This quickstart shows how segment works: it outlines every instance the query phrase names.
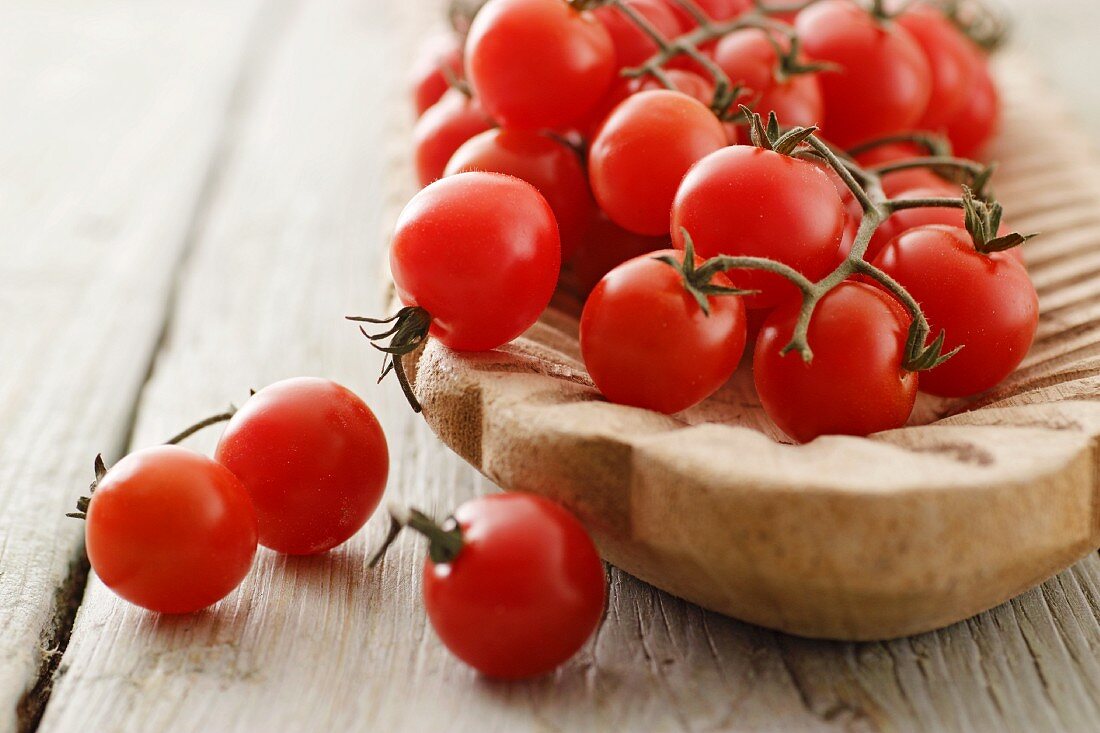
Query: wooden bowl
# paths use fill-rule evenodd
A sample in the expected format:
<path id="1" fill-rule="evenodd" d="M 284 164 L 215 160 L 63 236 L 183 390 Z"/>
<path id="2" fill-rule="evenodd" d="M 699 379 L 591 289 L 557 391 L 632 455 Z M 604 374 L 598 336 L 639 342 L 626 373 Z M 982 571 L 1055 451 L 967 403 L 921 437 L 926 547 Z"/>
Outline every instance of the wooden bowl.
<path id="1" fill-rule="evenodd" d="M 1020 370 L 994 391 L 969 401 L 922 400 L 909 427 L 864 438 L 826 437 L 802 446 L 787 444 L 761 410 L 745 369 L 704 405 L 672 417 L 608 403 L 595 390 L 579 357 L 576 319 L 555 308 L 518 341 L 492 353 L 457 354 L 434 342 L 405 360 L 429 424 L 446 444 L 504 489 L 534 491 L 564 502 L 585 521 L 608 561 L 654 585 L 713 610 L 761 625 L 804 636 L 851 640 L 885 639 L 938 628 L 997 605 L 1070 565 L 1100 545 L 1098 465 L 1100 342 L 1100 163 L 1026 67 L 1010 58 L 1000 71 L 1007 100 L 1005 126 L 994 157 L 1002 162 L 996 185 L 1014 228 L 1044 234 L 1027 245 L 1029 265 L 1041 297 L 1042 319 L 1034 348 Z"/>

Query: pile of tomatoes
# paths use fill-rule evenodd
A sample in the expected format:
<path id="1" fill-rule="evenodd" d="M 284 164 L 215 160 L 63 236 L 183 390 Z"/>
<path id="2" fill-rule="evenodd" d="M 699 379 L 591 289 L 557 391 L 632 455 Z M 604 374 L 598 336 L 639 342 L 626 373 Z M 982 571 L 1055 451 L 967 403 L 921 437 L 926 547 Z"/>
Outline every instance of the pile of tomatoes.
<path id="1" fill-rule="evenodd" d="M 131 603 L 158 613 L 192 613 L 218 602 L 238 586 L 250 570 L 259 544 L 288 555 L 315 555 L 336 548 L 362 528 L 378 506 L 386 485 L 389 465 L 387 443 L 380 424 L 366 404 L 348 389 L 323 378 L 295 378 L 276 383 L 252 395 L 244 406 L 203 421 L 162 445 L 136 451 L 109 468 L 97 457 L 91 494 L 80 499 L 75 517 L 86 519 L 86 549 L 92 568 L 107 587 Z M 575 654 L 601 619 L 605 601 L 605 571 L 593 543 L 578 520 L 561 506 L 536 495 L 518 493 L 477 498 L 463 504 L 442 526 L 414 509 L 393 526 L 407 525 L 428 537 L 430 545 L 423 573 L 423 597 L 429 619 L 446 646 L 472 667 L 495 678 L 523 678 L 547 673 Z M 200 428 L 227 421 L 213 458 L 176 445 Z"/>
<path id="2" fill-rule="evenodd" d="M 673 414 L 697 404 L 726 384 L 748 350 L 760 403 L 782 432 L 801 442 L 826 434 L 864 435 L 905 425 L 919 390 L 946 397 L 968 396 L 994 387 L 1016 368 L 1030 347 L 1037 325 L 1038 299 L 1016 248 L 1026 238 L 1008 231 L 990 188 L 991 169 L 965 158 L 980 153 L 997 129 L 999 104 L 986 53 L 998 25 L 984 8 L 954 1 L 812 0 L 780 9 L 749 0 L 489 0 L 458 16 L 454 32 L 430 41 L 414 74 L 416 172 L 423 187 L 400 216 L 391 251 L 391 270 L 405 309 L 376 340 L 389 338 L 387 367 L 403 378 L 400 358 L 431 335 L 457 351 L 487 350 L 506 344 L 534 323 L 561 282 L 587 293 L 579 329 L 583 359 L 594 384 L 609 401 Z"/>

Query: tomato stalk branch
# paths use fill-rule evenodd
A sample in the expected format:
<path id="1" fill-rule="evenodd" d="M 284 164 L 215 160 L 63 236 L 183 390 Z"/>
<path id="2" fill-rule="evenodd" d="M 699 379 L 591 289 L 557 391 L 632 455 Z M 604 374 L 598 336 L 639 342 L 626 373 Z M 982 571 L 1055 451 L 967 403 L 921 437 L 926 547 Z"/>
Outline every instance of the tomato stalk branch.
<path id="1" fill-rule="evenodd" d="M 407 527 L 427 537 L 429 541 L 429 556 L 433 563 L 444 564 L 454 561 L 462 551 L 464 544 L 462 532 L 456 520 L 452 517 L 447 518 L 443 523 L 439 523 L 423 512 L 414 508 L 403 508 L 391 504 L 389 511 L 391 521 L 389 530 L 383 543 L 371 558 L 368 566 L 372 568 L 376 566 L 402 531 Z"/>

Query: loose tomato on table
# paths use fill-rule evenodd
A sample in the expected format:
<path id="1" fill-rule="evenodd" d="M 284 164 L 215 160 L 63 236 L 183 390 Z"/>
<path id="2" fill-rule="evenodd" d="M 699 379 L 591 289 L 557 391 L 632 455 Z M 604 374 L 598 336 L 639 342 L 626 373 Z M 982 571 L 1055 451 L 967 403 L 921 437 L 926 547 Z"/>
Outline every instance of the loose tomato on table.
<path id="1" fill-rule="evenodd" d="M 445 171 L 446 175 L 474 171 L 494 172 L 514 176 L 532 184 L 545 198 L 553 211 L 559 228 L 563 259 L 568 259 L 576 249 L 593 213 L 594 203 L 589 191 L 587 177 L 577 153 L 564 143 L 547 134 L 523 130 L 493 129 L 475 136 L 463 144 L 452 157 Z"/>
<path id="2" fill-rule="evenodd" d="M 559 129 L 580 121 L 593 109 L 613 82 L 615 75 L 615 48 L 611 37 L 596 17 L 587 11 L 580 11 L 562 0 L 489 0 L 474 19 L 466 43 L 465 66 L 470 83 L 490 116 L 506 126 L 533 129 Z"/>
<path id="3" fill-rule="evenodd" d="M 756 343 L 753 368 L 756 388 L 765 412 L 784 433 L 802 443 L 823 435 L 864 435 L 904 426 L 913 410 L 918 386 L 918 375 L 903 368 L 910 317 L 901 305 L 882 289 L 862 282 L 845 281 L 820 298 L 808 329 L 808 343 L 814 354 L 808 363 L 797 350 L 781 353 L 792 337 L 801 307 L 801 299 L 795 298 L 778 307 L 766 320 Z"/>
<path id="4" fill-rule="evenodd" d="M 690 167 L 705 156 L 727 145 L 727 131 L 711 110 L 697 100 L 679 92 L 668 90 L 654 90 L 635 94 L 620 104 L 604 122 L 592 143 L 589 154 L 589 176 L 593 192 L 602 210 L 616 223 L 626 229 L 640 234 L 654 236 L 668 232 L 670 208 L 678 186 Z"/>
<path id="5" fill-rule="evenodd" d="M 415 510 L 400 522 L 428 537 L 429 549 L 423 572 L 423 596 L 428 617 L 439 638 L 455 656 L 489 678 L 522 679 L 545 675 L 573 657 L 595 630 L 605 607 L 606 583 L 603 565 L 594 545 L 578 519 L 558 504 L 533 494 L 513 493 L 474 498 L 458 507 L 452 518 L 440 525 Z M 373 559 L 372 566 L 381 557 L 385 547 Z"/>
<path id="6" fill-rule="evenodd" d="M 814 281 L 828 274 L 839 262 L 839 251 L 847 220 L 845 207 L 834 185 L 818 166 L 779 152 L 751 146 L 731 146 L 708 155 L 690 170 L 676 193 L 671 218 L 673 243 L 678 250 L 685 246 L 684 230 L 691 235 L 698 255 L 705 258 L 721 255 L 767 257 L 788 265 Z M 745 297 L 747 308 L 770 308 L 797 292 L 794 285 L 777 274 L 755 270 L 730 272 L 729 277 L 737 287 L 758 292 Z"/>
<path id="7" fill-rule="evenodd" d="M 961 350 L 943 364 L 921 374 L 920 386 L 923 391 L 946 397 L 961 397 L 979 393 L 996 386 L 1017 367 L 1031 346 L 1038 323 L 1038 301 L 1035 289 L 1022 265 L 1008 252 L 982 252 L 977 249 L 970 233 L 958 227 L 942 226 L 922 226 L 903 233 L 886 246 L 874 263 L 903 286 L 919 303 L 934 333 L 946 331 L 944 348 L 948 351 L 961 346 Z"/>
<path id="8" fill-rule="evenodd" d="M 96 481 L 86 508 L 86 545 L 91 567 L 107 587 L 126 600 L 151 611 L 174 614 L 194 612 L 216 603 L 237 587 L 250 569 L 257 546 L 257 518 L 249 496 L 239 479 L 224 466 L 188 449 L 174 446 L 157 446 L 132 453 L 107 470 L 97 458 Z"/>
<path id="9" fill-rule="evenodd" d="M 741 358 L 746 339 L 745 307 L 738 296 L 713 294 L 715 289 L 733 292 L 732 284 L 721 272 L 704 282 L 692 282 L 696 261 L 684 267 L 685 253 L 670 249 L 634 258 L 612 270 L 599 282 L 587 299 L 580 323 L 580 344 L 585 366 L 600 392 L 613 402 L 671 414 L 689 408 L 713 394 L 731 378 Z"/>
<path id="10" fill-rule="evenodd" d="M 425 112 L 416 123 L 413 132 L 413 141 L 415 153 L 415 165 L 420 186 L 425 186 L 442 177 L 448 162 L 459 147 L 473 136 L 492 128 L 494 124 L 477 100 L 456 89 L 451 89 L 446 92 L 439 101 Z"/>
<path id="11" fill-rule="evenodd" d="M 795 27 L 802 41 L 803 51 L 809 59 L 837 65 L 838 69 L 822 73 L 819 78 L 824 101 L 825 115 L 823 126 L 831 141 L 845 148 L 873 139 L 913 129 L 926 111 L 932 90 L 931 70 L 923 51 L 909 33 L 895 22 L 876 18 L 870 11 L 852 0 L 823 0 L 804 9 L 797 15 Z"/>
<path id="12" fill-rule="evenodd" d="M 346 541 L 364 525 L 378 505 L 386 485 L 389 463 L 386 439 L 379 422 L 366 404 L 351 391 L 329 380 L 303 377 L 276 382 L 254 394 L 231 418 L 216 449 L 215 459 L 239 478 L 255 506 L 261 544 L 278 552 L 298 555 L 323 553 Z"/>

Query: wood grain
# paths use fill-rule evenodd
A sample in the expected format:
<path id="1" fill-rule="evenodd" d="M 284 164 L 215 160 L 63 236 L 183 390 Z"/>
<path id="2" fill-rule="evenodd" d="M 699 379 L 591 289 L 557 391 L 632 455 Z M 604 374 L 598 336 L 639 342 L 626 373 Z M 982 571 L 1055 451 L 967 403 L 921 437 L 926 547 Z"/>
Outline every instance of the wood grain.
<path id="1" fill-rule="evenodd" d="M 0 425 L 0 732 L 33 725 L 83 586 L 86 569 L 80 524 L 63 516 L 89 479 L 92 458 L 99 450 L 116 457 L 126 445 L 134 402 L 163 327 L 166 299 L 197 208 L 201 207 L 210 159 L 214 156 L 255 2 L 202 2 L 178 18 L 178 4 L 157 0 L 128 4 L 74 1 L 43 3 L 17 0 L 0 6 L 0 170 L 0 349 Z"/>
<path id="2" fill-rule="evenodd" d="M 365 569 L 366 552 L 384 530 L 377 518 L 364 533 L 329 556 L 290 560 L 265 551 L 241 590 L 209 612 L 186 618 L 159 617 L 128 607 L 92 579 L 42 729 L 48 731 L 291 731 L 304 730 L 499 731 L 634 730 L 657 731 L 1092 731 L 1100 712 L 1100 560 L 1094 555 L 1034 591 L 949 629 L 889 643 L 853 644 L 806 641 L 733 621 L 672 597 L 611 568 L 609 609 L 598 633 L 581 654 L 551 678 L 525 684 L 495 684 L 479 679 L 448 656 L 426 626 L 419 600 L 418 568 L 424 548 L 412 538 L 402 539 L 377 572 Z M 378 360 L 338 317 L 380 308 L 378 247 L 406 194 L 407 124 L 382 125 L 379 108 L 403 103 L 397 74 L 407 61 L 411 30 L 436 11 L 427 0 L 397 3 L 303 0 L 265 5 L 282 19 L 268 36 L 271 50 L 249 68 L 254 90 L 236 105 L 236 123 L 178 289 L 164 342 L 140 404 L 134 447 L 156 442 L 185 423 L 273 379 L 303 373 L 329 375 L 359 390 L 382 416 L 395 456 L 389 497 L 442 515 L 463 499 L 493 487 L 441 445 L 392 387 L 372 388 Z M 215 435 L 192 443 L 209 448 Z M 1049 420 L 1064 419 L 1052 404 Z"/>

